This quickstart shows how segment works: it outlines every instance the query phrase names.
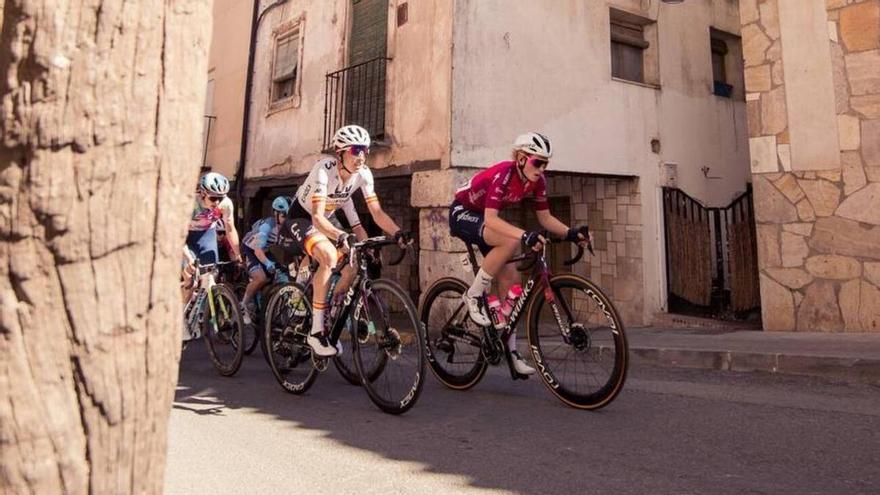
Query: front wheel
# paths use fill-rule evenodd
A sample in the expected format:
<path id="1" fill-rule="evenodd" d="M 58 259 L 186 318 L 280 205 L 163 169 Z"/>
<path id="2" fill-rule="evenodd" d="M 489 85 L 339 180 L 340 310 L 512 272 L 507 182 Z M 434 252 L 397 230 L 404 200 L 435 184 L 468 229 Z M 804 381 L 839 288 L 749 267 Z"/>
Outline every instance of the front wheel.
<path id="1" fill-rule="evenodd" d="M 424 351 L 430 368 L 439 381 L 449 388 L 457 390 L 467 390 L 476 385 L 485 374 L 488 364 L 482 352 L 482 337 L 481 330 L 469 317 L 467 309 L 462 301 L 462 295 L 469 287 L 462 281 L 455 278 L 444 278 L 436 282 L 426 291 L 420 312 L 420 319 L 426 330 L 426 340 Z"/>
<path id="2" fill-rule="evenodd" d="M 306 339 L 311 325 L 311 305 L 302 287 L 294 283 L 288 283 L 280 286 L 268 300 L 263 337 L 263 348 L 272 372 L 279 384 L 285 391 L 295 394 L 303 394 L 309 389 L 316 379 L 318 371 L 312 366 L 311 351 Z"/>
<path id="3" fill-rule="evenodd" d="M 606 406 L 619 394 L 625 381 L 628 363 L 628 349 L 623 323 L 611 301 L 595 284 L 579 276 L 566 274 L 554 277 L 550 281 L 553 297 L 548 300 L 546 291 L 539 291 L 528 310 L 528 336 L 529 346 L 540 376 L 550 391 L 565 403 L 575 408 L 593 410 Z"/>
<path id="4" fill-rule="evenodd" d="M 217 284 L 212 287 L 212 293 L 206 298 L 202 309 L 204 317 L 203 331 L 204 339 L 212 361 L 218 372 L 223 376 L 232 376 L 237 372 L 241 365 L 244 352 L 244 327 L 239 306 L 233 290 L 227 284 Z"/>
<path id="5" fill-rule="evenodd" d="M 380 279 L 371 282 L 362 300 L 366 303 L 359 307 L 361 316 L 368 326 L 362 331 L 353 324 L 351 331 L 351 340 L 356 368 L 361 377 L 361 383 L 371 399 L 382 411 L 392 414 L 402 414 L 411 408 L 419 397 L 424 380 L 425 368 L 423 349 L 425 340 L 423 327 L 418 319 L 415 306 L 405 291 L 397 284 L 388 280 Z"/>

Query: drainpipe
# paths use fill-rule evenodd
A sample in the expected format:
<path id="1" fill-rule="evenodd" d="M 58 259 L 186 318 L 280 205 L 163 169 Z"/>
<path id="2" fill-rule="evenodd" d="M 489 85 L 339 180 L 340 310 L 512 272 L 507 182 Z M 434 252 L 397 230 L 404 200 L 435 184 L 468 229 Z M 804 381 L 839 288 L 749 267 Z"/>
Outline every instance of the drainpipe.
<path id="1" fill-rule="evenodd" d="M 254 0 L 252 19 L 245 89 L 244 94 L 244 102 L 241 138 L 240 156 L 235 176 L 236 197 L 241 203 L 244 187 L 245 163 L 246 163 L 249 131 L 249 124 L 255 60 L 258 30 L 264 15 L 275 8 L 287 2 L 287 0 L 277 0 L 260 12 L 260 0 Z M 244 217 L 243 208 L 239 207 L 240 218 Z"/>

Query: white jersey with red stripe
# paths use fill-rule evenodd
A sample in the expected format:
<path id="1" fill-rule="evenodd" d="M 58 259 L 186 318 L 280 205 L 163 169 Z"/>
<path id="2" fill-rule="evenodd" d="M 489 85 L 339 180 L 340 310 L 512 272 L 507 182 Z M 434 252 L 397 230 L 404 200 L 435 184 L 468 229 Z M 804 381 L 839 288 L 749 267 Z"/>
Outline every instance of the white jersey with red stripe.
<path id="1" fill-rule="evenodd" d="M 355 191 L 362 189 L 365 200 L 368 204 L 378 200 L 374 188 L 374 180 L 370 170 L 366 165 L 359 167 L 344 184 L 339 175 L 336 158 L 326 157 L 318 161 L 303 183 L 299 187 L 295 196 L 298 203 L 306 212 L 312 212 L 312 204 L 322 199 L 326 200 L 325 215 L 329 218 L 339 207 L 343 210 L 350 225 L 354 226 L 360 223 L 351 198 Z"/>

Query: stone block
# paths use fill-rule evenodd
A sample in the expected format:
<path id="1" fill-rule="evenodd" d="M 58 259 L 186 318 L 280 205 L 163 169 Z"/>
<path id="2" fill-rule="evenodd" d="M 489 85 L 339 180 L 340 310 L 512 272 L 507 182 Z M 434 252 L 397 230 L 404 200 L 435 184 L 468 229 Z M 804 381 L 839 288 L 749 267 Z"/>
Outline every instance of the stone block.
<path id="1" fill-rule="evenodd" d="M 779 229 L 777 225 L 773 224 L 758 224 L 756 227 L 758 255 L 759 267 L 764 268 L 778 267 L 782 266 L 780 251 L 779 236 Z"/>
<path id="2" fill-rule="evenodd" d="M 880 119 L 876 120 L 868 120 L 862 122 L 861 131 L 862 153 L 866 167 L 875 167 L 880 166 Z"/>
<path id="3" fill-rule="evenodd" d="M 411 205 L 415 207 L 438 207 L 447 206 L 453 201 L 455 190 L 478 172 L 474 170 L 450 169 L 413 173 L 411 187 Z"/>
<path id="4" fill-rule="evenodd" d="M 745 67 L 751 67 L 761 65 L 765 62 L 765 54 L 767 50 L 771 45 L 771 41 L 756 24 L 750 24 L 744 26 L 741 31 L 743 48 L 743 55 Z"/>
<path id="5" fill-rule="evenodd" d="M 871 50 L 880 47 L 880 3 L 873 1 L 867 1 L 845 7 L 840 13 L 840 36 L 848 51 L 853 51 Z"/>
<path id="6" fill-rule="evenodd" d="M 848 196 L 863 187 L 867 184 L 867 179 L 864 168 L 862 164 L 859 152 L 845 152 L 841 154 L 842 172 L 842 178 L 844 182 L 844 195 Z"/>
<path id="7" fill-rule="evenodd" d="M 835 97 L 836 114 L 842 114 L 847 112 L 849 107 L 849 96 L 850 98 L 847 76 L 845 68 L 845 61 L 843 48 L 838 44 L 831 44 L 831 50 L 832 68 Z"/>
<path id="8" fill-rule="evenodd" d="M 780 178 L 773 183 L 780 192 L 793 204 L 795 204 L 806 196 L 804 193 L 793 174 L 783 174 Z"/>
<path id="9" fill-rule="evenodd" d="M 826 7 L 828 10 L 835 9 L 845 6 L 847 4 L 848 0 L 826 0 Z"/>
<path id="10" fill-rule="evenodd" d="M 845 280 L 857 278 L 861 275 L 861 265 L 859 261 L 854 258 L 837 255 L 820 255 L 809 257 L 806 261 L 805 266 L 808 272 L 816 277 L 828 279 Z"/>
<path id="11" fill-rule="evenodd" d="M 743 26 L 756 21 L 759 19 L 758 0 L 739 0 L 740 20 Z"/>
<path id="12" fill-rule="evenodd" d="M 627 214 L 626 223 L 630 225 L 642 225 L 642 215 L 641 206 L 633 205 L 627 206 Z"/>
<path id="13" fill-rule="evenodd" d="M 844 322 L 842 321 L 835 291 L 835 283 L 828 281 L 818 280 L 806 289 L 805 297 L 798 308 L 797 329 L 803 331 L 837 332 L 844 330 Z"/>
<path id="14" fill-rule="evenodd" d="M 618 214 L 616 198 L 605 198 L 602 203 L 602 215 L 604 220 L 618 221 Z"/>
<path id="15" fill-rule="evenodd" d="M 788 120 L 784 86 L 780 86 L 763 95 L 761 99 L 761 109 L 762 133 L 765 135 L 775 135 L 784 131 L 787 127 Z"/>
<path id="16" fill-rule="evenodd" d="M 834 184 L 825 180 L 799 180 L 798 183 L 806 195 L 818 217 L 825 217 L 833 215 L 839 204 L 840 200 L 840 189 Z"/>
<path id="17" fill-rule="evenodd" d="M 849 115 L 838 115 L 839 144 L 841 150 L 857 150 L 860 146 L 860 118 Z"/>
<path id="18" fill-rule="evenodd" d="M 576 221 L 587 221 L 589 214 L 589 210 L 586 204 L 582 203 L 574 204 L 574 212 L 573 210 L 574 215 L 572 219 L 573 223 Z"/>
<path id="19" fill-rule="evenodd" d="M 790 172 L 792 170 L 791 163 L 791 148 L 790 144 L 779 144 L 777 147 L 777 157 L 782 170 Z M 777 142 L 782 142 L 781 138 L 777 137 Z"/>
<path id="20" fill-rule="evenodd" d="M 880 167 L 864 167 L 864 171 L 866 178 L 869 182 L 880 182 Z"/>
<path id="21" fill-rule="evenodd" d="M 798 215 L 797 210 L 793 204 L 787 200 L 785 196 L 768 181 L 760 175 L 753 176 L 754 198 L 754 206 L 757 222 L 788 223 L 798 221 Z"/>
<path id="22" fill-rule="evenodd" d="M 860 330 L 861 326 L 859 319 L 859 309 L 861 286 L 861 280 L 852 280 L 842 284 L 839 294 L 839 305 L 844 322 L 844 330 L 849 331 L 856 331 Z"/>
<path id="23" fill-rule="evenodd" d="M 784 231 L 791 232 L 800 235 L 805 236 L 809 236 L 812 231 L 813 225 L 812 223 L 792 223 L 783 225 Z"/>
<path id="24" fill-rule="evenodd" d="M 834 43 L 838 43 L 839 39 L 837 27 L 837 23 L 833 21 L 828 21 L 827 25 L 828 27 L 829 39 Z"/>
<path id="25" fill-rule="evenodd" d="M 809 200 L 805 199 L 797 203 L 796 207 L 798 216 L 801 221 L 806 222 L 810 222 L 814 221 L 816 217 L 815 212 Z"/>
<path id="26" fill-rule="evenodd" d="M 464 242 L 457 238 L 452 237 L 449 232 L 448 219 L 448 208 L 424 208 L 419 210 L 419 245 L 422 250 L 441 251 L 453 252 L 456 251 L 462 251 L 466 250 Z"/>
<path id="27" fill-rule="evenodd" d="M 874 225 L 880 225 L 880 183 L 872 183 L 846 198 L 837 210 L 836 214 L 841 217 L 857 221 Z"/>
<path id="28" fill-rule="evenodd" d="M 767 92 L 772 89 L 771 68 L 771 64 L 762 65 L 745 69 L 745 80 L 746 88 L 751 92 Z"/>
<path id="29" fill-rule="evenodd" d="M 749 138 L 759 138 L 762 136 L 761 127 L 761 112 L 760 97 L 759 94 L 757 99 L 747 100 L 746 104 L 747 114 L 747 121 L 749 134 Z"/>
<path id="30" fill-rule="evenodd" d="M 861 115 L 864 119 L 880 119 L 880 94 L 876 94 L 874 95 L 854 96 L 849 99 L 849 102 L 853 110 Z"/>
<path id="31" fill-rule="evenodd" d="M 751 164 L 751 170 L 753 174 L 764 173 L 773 173 L 779 170 L 777 154 L 777 144 L 775 136 L 764 136 L 762 137 L 753 137 L 749 139 L 749 143 Z"/>
<path id="32" fill-rule="evenodd" d="M 847 71 L 851 94 L 855 96 L 860 95 L 876 94 L 880 93 L 880 50 L 873 50 L 868 52 L 852 53 L 845 56 L 845 63 Z"/>
<path id="33" fill-rule="evenodd" d="M 784 68 L 783 64 L 780 60 L 779 62 L 774 62 L 771 67 L 771 76 L 773 85 L 780 85 L 784 84 Z"/>
<path id="34" fill-rule="evenodd" d="M 880 262 L 866 262 L 864 265 L 864 270 L 865 278 L 874 285 L 880 287 Z"/>
<path id="35" fill-rule="evenodd" d="M 469 284 L 473 281 L 474 276 L 469 266 L 463 266 L 462 259 L 465 255 L 464 253 L 454 253 L 439 251 L 432 251 L 423 249 L 419 251 L 419 278 L 421 291 L 424 291 L 431 284 L 443 277 L 451 276 L 462 279 Z"/>
<path id="36" fill-rule="evenodd" d="M 810 252 L 804 237 L 788 232 L 783 232 L 781 236 L 781 254 L 783 267 L 799 267 L 803 265 L 804 260 Z"/>
<path id="37" fill-rule="evenodd" d="M 785 287 L 779 284 L 766 275 L 760 274 L 760 285 L 762 316 L 763 329 L 770 331 L 790 331 L 795 329 L 795 317 L 793 300 L 791 291 Z"/>
<path id="38" fill-rule="evenodd" d="M 809 284 L 813 281 L 813 277 L 808 273 L 802 269 L 798 268 L 766 268 L 765 273 L 781 284 L 791 289 L 799 289 Z"/>
<path id="39" fill-rule="evenodd" d="M 868 258 L 874 260 L 880 260 L 880 227 L 866 227 L 856 221 L 834 216 L 818 219 L 815 224 L 813 234 L 809 241 L 809 246 L 817 252 L 824 254 L 836 254 Z"/>
<path id="40" fill-rule="evenodd" d="M 766 34 L 773 40 L 777 40 L 780 35 L 780 29 L 779 25 L 777 0 L 766 0 L 759 4 L 760 16 L 760 23 L 763 27 Z"/>

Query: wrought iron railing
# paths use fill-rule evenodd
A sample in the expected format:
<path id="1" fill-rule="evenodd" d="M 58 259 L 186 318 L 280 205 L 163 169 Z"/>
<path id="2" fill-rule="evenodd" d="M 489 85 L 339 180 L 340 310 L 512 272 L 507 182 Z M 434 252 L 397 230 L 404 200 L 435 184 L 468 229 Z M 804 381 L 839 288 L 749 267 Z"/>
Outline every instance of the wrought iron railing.
<path id="1" fill-rule="evenodd" d="M 368 130 L 372 139 L 379 140 L 385 138 L 386 92 L 386 75 L 387 63 L 391 58 L 380 57 L 327 74 L 325 80 L 325 100 L 323 149 L 330 149 L 333 133 L 342 125 L 357 124 Z"/>
<path id="2" fill-rule="evenodd" d="M 208 148 L 210 140 L 213 124 L 217 117 L 212 115 L 204 115 L 203 142 L 203 156 L 202 167 L 203 169 L 208 167 L 207 162 L 207 158 Z"/>

